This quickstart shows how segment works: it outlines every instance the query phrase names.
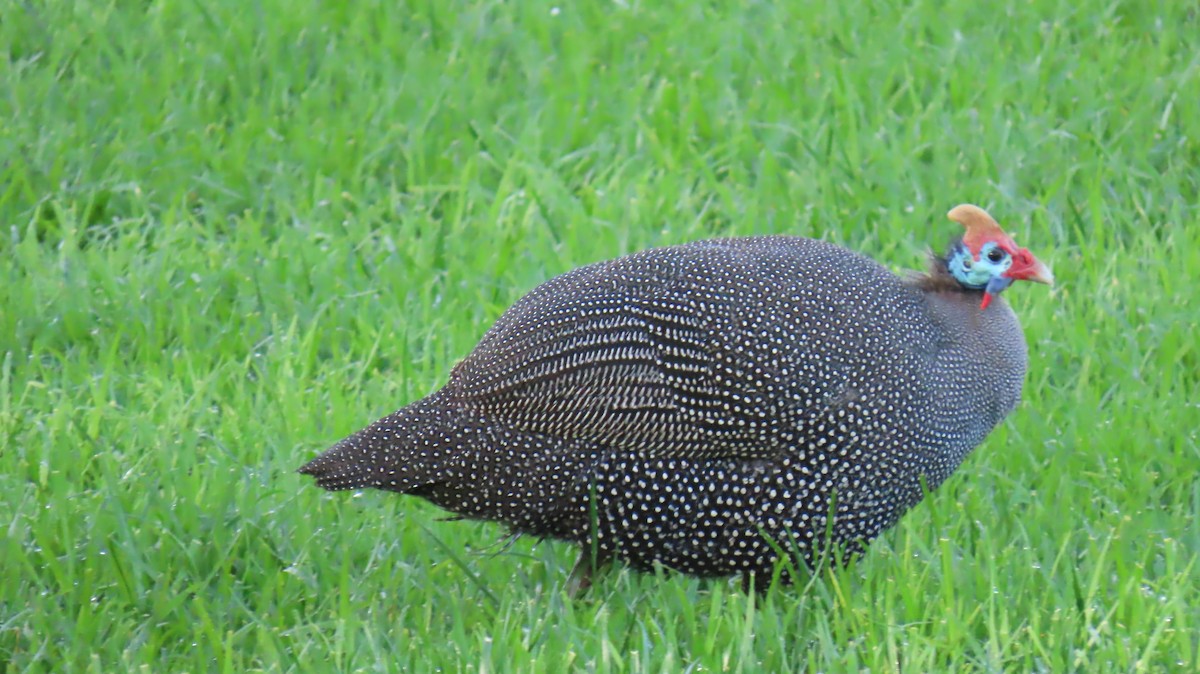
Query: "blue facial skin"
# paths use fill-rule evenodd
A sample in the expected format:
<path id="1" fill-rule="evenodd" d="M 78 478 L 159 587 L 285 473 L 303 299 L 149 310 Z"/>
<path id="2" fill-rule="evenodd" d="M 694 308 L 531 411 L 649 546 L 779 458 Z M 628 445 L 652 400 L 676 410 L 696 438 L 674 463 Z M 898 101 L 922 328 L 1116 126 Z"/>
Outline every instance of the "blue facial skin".
<path id="1" fill-rule="evenodd" d="M 1013 280 L 1002 276 L 1012 265 L 1012 257 L 994 242 L 988 242 L 982 245 L 978 261 L 976 260 L 964 244 L 958 242 L 947 261 L 948 270 L 966 288 L 986 290 L 989 294 L 996 295 L 1012 284 Z"/>
<path id="2" fill-rule="evenodd" d="M 1006 289 L 1013 283 L 1013 280 L 1005 277 L 998 276 L 992 278 L 987 284 L 985 289 L 987 293 L 994 296 Z"/>

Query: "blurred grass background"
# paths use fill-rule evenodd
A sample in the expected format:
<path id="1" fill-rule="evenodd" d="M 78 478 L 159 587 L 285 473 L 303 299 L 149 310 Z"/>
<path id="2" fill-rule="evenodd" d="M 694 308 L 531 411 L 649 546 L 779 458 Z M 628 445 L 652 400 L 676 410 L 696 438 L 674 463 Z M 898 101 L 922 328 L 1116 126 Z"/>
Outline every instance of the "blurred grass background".
<path id="1" fill-rule="evenodd" d="M 1199 270 L 1200 22 L 1195 2 L 684 2 L 318 2 L 314 1 L 0 2 L 0 615 L 0 660 L 6 671 L 616 671 L 873 671 L 1200 671 L 1200 398 L 1195 323 Z M 835 240 L 903 270 L 956 233 L 943 213 L 963 200 L 982 204 L 1055 271 L 1060 286 L 1010 291 L 1032 351 L 1024 404 L 951 479 L 851 566 L 761 598 L 742 595 L 728 582 L 616 572 L 575 603 L 561 592 L 574 553 L 564 545 L 521 540 L 506 548 L 498 526 L 439 522 L 442 513 L 421 502 L 380 493 L 325 495 L 292 471 L 331 442 L 435 388 L 502 310 L 540 281 L 582 264 L 641 249 L 713 236 L 787 233 Z"/>

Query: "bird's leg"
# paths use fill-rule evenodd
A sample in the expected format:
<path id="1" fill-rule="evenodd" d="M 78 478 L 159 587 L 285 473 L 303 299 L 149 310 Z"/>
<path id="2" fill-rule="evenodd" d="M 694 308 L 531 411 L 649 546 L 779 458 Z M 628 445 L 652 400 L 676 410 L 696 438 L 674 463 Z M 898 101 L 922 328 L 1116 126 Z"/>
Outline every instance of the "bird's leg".
<path id="1" fill-rule="evenodd" d="M 611 557 L 598 555 L 596 551 L 585 546 L 580 555 L 566 583 L 566 592 L 570 598 L 575 599 L 579 597 L 591 587 L 594 576 L 609 565 L 611 561 Z"/>
<path id="2" fill-rule="evenodd" d="M 740 583 L 743 593 L 750 595 L 756 594 L 756 589 L 760 595 L 763 591 L 762 587 L 756 588 L 757 575 L 755 572 L 751 571 L 742 574 Z"/>
<path id="3" fill-rule="evenodd" d="M 786 586 L 791 584 L 791 575 L 785 570 L 779 575 L 764 571 L 748 571 L 741 574 L 740 583 L 741 590 L 747 595 L 762 597 L 767 596 L 775 586 Z"/>

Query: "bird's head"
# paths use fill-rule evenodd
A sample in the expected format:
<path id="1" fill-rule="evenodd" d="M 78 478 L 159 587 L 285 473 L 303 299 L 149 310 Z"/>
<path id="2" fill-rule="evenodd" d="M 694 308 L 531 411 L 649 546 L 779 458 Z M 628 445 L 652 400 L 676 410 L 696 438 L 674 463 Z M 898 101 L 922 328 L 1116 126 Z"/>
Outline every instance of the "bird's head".
<path id="1" fill-rule="evenodd" d="M 965 226 L 966 231 L 960 240 L 952 245 L 946 259 L 947 269 L 962 286 L 985 291 L 981 309 L 986 309 L 994 297 L 1018 280 L 1053 284 L 1053 274 L 1025 248 L 1019 248 L 986 211 L 972 204 L 962 204 L 949 211 L 948 218 Z"/>

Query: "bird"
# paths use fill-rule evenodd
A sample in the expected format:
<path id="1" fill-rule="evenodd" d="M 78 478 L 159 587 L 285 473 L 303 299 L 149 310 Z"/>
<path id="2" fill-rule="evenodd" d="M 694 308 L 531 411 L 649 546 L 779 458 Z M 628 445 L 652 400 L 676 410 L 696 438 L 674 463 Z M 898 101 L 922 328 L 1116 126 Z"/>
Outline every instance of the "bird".
<path id="1" fill-rule="evenodd" d="M 420 497 L 461 518 L 499 522 L 513 534 L 575 543 L 581 554 L 568 582 L 576 592 L 616 559 L 637 571 L 661 569 L 699 577 L 771 578 L 785 584 L 839 550 L 838 559 L 853 557 L 946 479 L 1019 403 L 1028 360 L 1023 328 L 1001 295 L 1015 280 L 1054 284 L 1049 268 L 1014 241 L 984 209 L 963 203 L 946 214 L 963 228 L 941 256 L 929 251 L 926 271 L 898 275 L 863 254 L 820 239 L 781 235 L 718 238 L 650 249 L 573 269 L 534 288 L 499 317 L 468 355 L 451 369 L 446 385 L 340 441 L 298 469 L 326 490 L 377 489 Z"/>

